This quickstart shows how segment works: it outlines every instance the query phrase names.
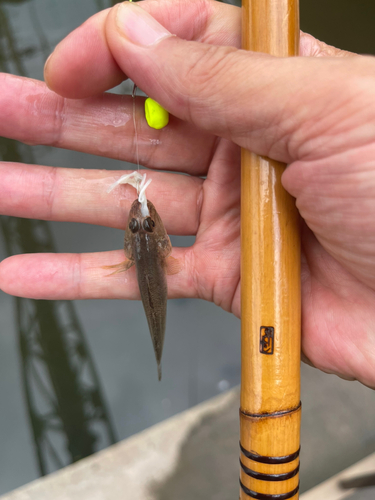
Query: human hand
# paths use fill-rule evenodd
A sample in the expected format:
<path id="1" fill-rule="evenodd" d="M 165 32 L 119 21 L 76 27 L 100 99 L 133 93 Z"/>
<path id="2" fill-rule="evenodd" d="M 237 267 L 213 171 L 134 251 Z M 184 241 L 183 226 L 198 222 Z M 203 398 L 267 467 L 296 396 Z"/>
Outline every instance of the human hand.
<path id="1" fill-rule="evenodd" d="M 169 278 L 169 297 L 201 297 L 240 316 L 239 265 L 240 253 L 239 230 L 239 145 L 288 164 L 282 183 L 296 199 L 297 206 L 306 224 L 303 228 L 302 304 L 303 310 L 303 352 L 317 368 L 375 386 L 375 265 L 375 222 L 372 215 L 375 203 L 375 131 L 374 124 L 375 62 L 371 57 L 351 56 L 303 35 L 300 54 L 328 57 L 282 59 L 239 51 L 240 9 L 205 0 L 191 2 L 146 0 L 140 5 L 120 5 L 92 17 L 63 41 L 56 49 L 46 68 L 46 83 L 61 96 L 83 100 L 72 100 L 60 98 L 40 83 L 3 75 L 0 108 L 7 118 L 0 125 L 0 134 L 29 143 L 48 144 L 135 162 L 131 99 L 101 93 L 121 82 L 125 74 L 173 114 L 168 127 L 160 131 L 150 130 L 137 110 L 140 163 L 151 168 L 184 172 L 191 176 L 150 172 L 153 182 L 148 191 L 170 234 L 197 234 L 193 248 L 175 249 L 173 255 L 183 262 L 183 271 Z M 120 172 L 81 171 L 32 166 L 2 164 L 0 212 L 10 215 L 101 224 L 124 229 L 134 193 L 126 186 L 107 196 L 106 189 Z M 123 251 L 84 255 L 18 255 L 2 261 L 0 268 L 0 287 L 8 293 L 35 298 L 66 299 L 89 298 L 136 298 L 138 294 L 134 275 L 107 278 L 101 266 L 123 261 Z M 177 37 L 173 37 L 143 12 L 147 11 Z M 120 19 L 124 13 L 132 23 L 125 36 L 126 19 Z"/>

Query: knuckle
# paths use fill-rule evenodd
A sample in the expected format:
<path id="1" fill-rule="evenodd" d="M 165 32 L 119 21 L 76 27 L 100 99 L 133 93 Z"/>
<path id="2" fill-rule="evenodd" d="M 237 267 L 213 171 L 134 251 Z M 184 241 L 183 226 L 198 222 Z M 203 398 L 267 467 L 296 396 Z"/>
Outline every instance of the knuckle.
<path id="1" fill-rule="evenodd" d="M 236 49 L 229 47 L 222 47 L 212 45 L 208 46 L 205 46 L 203 51 L 201 47 L 199 47 L 195 54 L 192 54 L 192 59 L 187 69 L 185 77 L 186 84 L 189 86 L 191 92 L 195 94 L 204 93 L 208 90 L 211 92 L 225 77 L 231 66 L 231 57 Z"/>
<path id="2" fill-rule="evenodd" d="M 56 190 L 57 183 L 58 169 L 53 167 L 47 167 L 41 180 L 42 200 L 45 208 L 46 218 L 50 220 L 53 218 L 54 209 L 54 205 Z"/>
<path id="3" fill-rule="evenodd" d="M 56 97 L 58 98 L 53 99 L 53 107 L 51 115 L 50 142 L 49 144 L 58 147 L 61 143 L 61 139 L 63 134 L 63 130 L 66 117 L 66 107 L 67 99 L 60 97 Z"/>
<path id="4" fill-rule="evenodd" d="M 47 90 L 35 98 L 34 108 L 38 117 L 42 124 L 42 127 L 39 132 L 39 136 L 43 140 L 36 142 L 48 146 L 59 146 L 61 142 L 62 133 L 66 115 L 66 99 L 57 95 L 50 91 Z"/>
<path id="5" fill-rule="evenodd" d="M 236 58 L 233 56 L 237 49 L 230 47 L 222 47 L 221 46 L 204 46 L 203 51 L 201 46 L 195 47 L 195 53 L 190 54 L 189 61 L 181 80 L 185 88 L 183 91 L 186 97 L 189 111 L 189 117 L 194 123 L 194 116 L 191 116 L 200 109 L 199 102 L 205 102 L 204 108 L 206 109 L 210 100 L 216 100 L 218 96 L 227 91 L 232 73 L 231 69 L 236 63 Z"/>

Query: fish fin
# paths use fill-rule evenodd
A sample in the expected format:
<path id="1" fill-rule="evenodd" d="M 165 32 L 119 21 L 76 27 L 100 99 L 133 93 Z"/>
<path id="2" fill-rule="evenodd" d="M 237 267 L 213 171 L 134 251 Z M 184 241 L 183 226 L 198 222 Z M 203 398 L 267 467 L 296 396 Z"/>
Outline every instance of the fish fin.
<path id="1" fill-rule="evenodd" d="M 166 260 L 166 274 L 169 275 L 173 275 L 179 273 L 182 269 L 183 266 L 179 260 L 173 257 L 169 256 Z"/>
<path id="2" fill-rule="evenodd" d="M 118 264 L 106 266 L 102 266 L 102 269 L 116 269 L 115 271 L 106 276 L 107 277 L 127 271 L 133 264 L 134 266 L 134 261 L 128 259 Z"/>

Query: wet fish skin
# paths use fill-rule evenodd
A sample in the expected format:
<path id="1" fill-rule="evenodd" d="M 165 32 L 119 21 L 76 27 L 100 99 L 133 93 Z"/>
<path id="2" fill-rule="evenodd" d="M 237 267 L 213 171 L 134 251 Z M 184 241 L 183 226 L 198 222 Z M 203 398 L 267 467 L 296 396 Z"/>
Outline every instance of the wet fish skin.
<path id="1" fill-rule="evenodd" d="M 167 298 L 166 260 L 172 250 L 172 245 L 163 223 L 153 204 L 149 200 L 147 203 L 150 215 L 146 217 L 142 216 L 140 202 L 136 199 L 132 204 L 129 214 L 127 226 L 125 233 L 124 246 L 125 254 L 131 264 L 135 263 L 139 289 L 149 328 L 157 363 L 159 380 L 161 380 L 161 361 L 165 332 L 166 322 Z"/>

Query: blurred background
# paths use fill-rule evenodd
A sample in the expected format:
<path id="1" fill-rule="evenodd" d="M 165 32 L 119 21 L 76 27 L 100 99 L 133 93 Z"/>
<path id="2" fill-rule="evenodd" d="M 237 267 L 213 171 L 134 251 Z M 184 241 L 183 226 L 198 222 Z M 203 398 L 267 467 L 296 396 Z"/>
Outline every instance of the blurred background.
<path id="1" fill-rule="evenodd" d="M 240 321 L 209 303 L 195 300 L 169 301 L 166 339 L 163 357 L 163 380 L 158 384 L 154 355 L 141 303 L 120 301 L 37 301 L 10 297 L 0 291 L 0 495 L 93 453 L 239 384 L 240 380 Z M 302 492 L 375 450 L 375 431 L 372 424 L 375 407 L 375 397 L 372 391 L 356 383 L 345 382 L 304 366 L 302 370 L 303 414 L 304 418 L 302 442 L 311 450 L 318 448 L 324 451 L 319 460 L 306 450 L 302 463 Z M 110 0 L 0 0 L 0 71 L 42 80 L 44 62 L 60 40 L 94 13 L 117 3 Z M 117 249 L 123 247 L 123 231 L 96 226 L 57 222 L 52 223 L 1 216 L 0 224 L 0 257 L 27 252 L 91 252 Z M 375 54 L 374 30 L 375 4 L 369 0 L 301 0 L 301 28 L 332 45 L 355 52 Z M 0 137 L 0 160 L 74 168 L 126 169 L 130 166 L 124 162 L 41 146 L 28 146 Z M 174 246 L 192 246 L 194 238 L 172 237 Z M 131 93 L 131 85 L 128 81 L 117 88 L 116 92 Z M 238 475 L 236 461 L 233 476 L 237 488 Z"/>

